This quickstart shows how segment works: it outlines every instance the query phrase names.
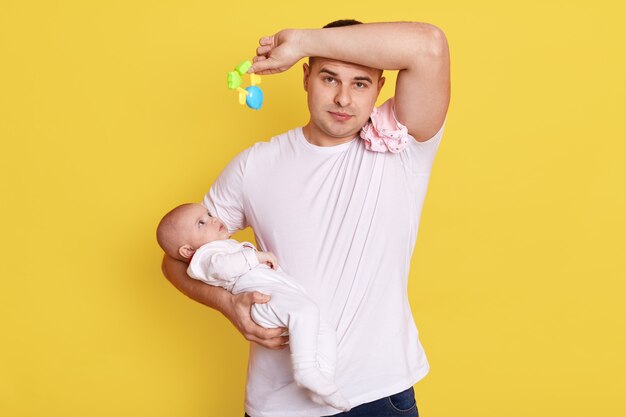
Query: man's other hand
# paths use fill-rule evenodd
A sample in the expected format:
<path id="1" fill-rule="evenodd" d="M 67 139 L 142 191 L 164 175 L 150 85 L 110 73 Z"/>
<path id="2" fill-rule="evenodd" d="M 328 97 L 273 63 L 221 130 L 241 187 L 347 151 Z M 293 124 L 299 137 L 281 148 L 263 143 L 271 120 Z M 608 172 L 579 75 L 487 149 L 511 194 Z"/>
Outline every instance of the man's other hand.
<path id="1" fill-rule="evenodd" d="M 254 292 L 246 292 L 238 294 L 232 296 L 230 303 L 223 313 L 247 340 L 269 349 L 276 350 L 287 348 L 288 336 L 282 336 L 288 329 L 282 328 L 267 329 L 258 325 L 252 320 L 250 312 L 253 304 L 264 304 L 270 300 L 269 296 L 256 291 Z"/>

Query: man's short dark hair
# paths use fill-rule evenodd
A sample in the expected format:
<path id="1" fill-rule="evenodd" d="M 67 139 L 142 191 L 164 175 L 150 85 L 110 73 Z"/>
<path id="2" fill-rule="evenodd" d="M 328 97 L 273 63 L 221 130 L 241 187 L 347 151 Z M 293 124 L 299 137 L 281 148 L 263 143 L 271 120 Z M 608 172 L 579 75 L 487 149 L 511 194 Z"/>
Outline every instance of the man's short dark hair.
<path id="1" fill-rule="evenodd" d="M 325 28 L 329 28 L 338 27 L 349 26 L 358 24 L 362 24 L 362 22 L 352 19 L 341 19 L 343 20 L 338 20 L 331 22 L 324 26 L 322 27 Z"/>

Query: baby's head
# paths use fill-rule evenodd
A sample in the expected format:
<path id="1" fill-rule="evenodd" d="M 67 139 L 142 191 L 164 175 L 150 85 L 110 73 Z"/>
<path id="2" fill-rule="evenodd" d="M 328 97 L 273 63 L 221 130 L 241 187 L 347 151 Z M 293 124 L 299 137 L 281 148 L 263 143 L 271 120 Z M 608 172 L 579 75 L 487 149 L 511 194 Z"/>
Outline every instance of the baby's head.
<path id="1" fill-rule="evenodd" d="M 230 236 L 225 225 L 220 219 L 210 216 L 206 208 L 199 204 L 191 203 L 178 206 L 166 214 L 159 223 L 157 230 L 157 241 L 166 254 L 172 257 L 183 261 L 188 262 L 197 249 L 204 244 L 217 240 L 221 240 L 228 239 Z"/>

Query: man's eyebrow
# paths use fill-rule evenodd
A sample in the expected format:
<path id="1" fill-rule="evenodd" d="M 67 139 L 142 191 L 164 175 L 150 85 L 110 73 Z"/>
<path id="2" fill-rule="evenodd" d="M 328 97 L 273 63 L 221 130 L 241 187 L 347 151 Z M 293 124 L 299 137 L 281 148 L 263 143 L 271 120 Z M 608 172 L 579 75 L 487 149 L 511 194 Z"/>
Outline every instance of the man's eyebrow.
<path id="1" fill-rule="evenodd" d="M 370 84 L 373 83 L 372 79 L 368 76 L 357 76 L 352 79 L 355 81 L 366 81 L 370 83 Z M 332 71 L 325 68 L 321 68 L 323 69 L 320 69 L 319 73 L 326 73 L 332 76 L 337 77 L 338 73 Z"/>
<path id="2" fill-rule="evenodd" d="M 337 76 L 339 74 L 337 73 L 324 68 L 323 68 L 321 69 L 320 69 L 319 73 L 327 73 L 333 76 Z"/>
<path id="3" fill-rule="evenodd" d="M 370 77 L 366 76 L 356 76 L 358 77 L 354 77 L 353 80 L 358 81 L 369 81 L 367 82 L 372 83 L 372 81 Z"/>

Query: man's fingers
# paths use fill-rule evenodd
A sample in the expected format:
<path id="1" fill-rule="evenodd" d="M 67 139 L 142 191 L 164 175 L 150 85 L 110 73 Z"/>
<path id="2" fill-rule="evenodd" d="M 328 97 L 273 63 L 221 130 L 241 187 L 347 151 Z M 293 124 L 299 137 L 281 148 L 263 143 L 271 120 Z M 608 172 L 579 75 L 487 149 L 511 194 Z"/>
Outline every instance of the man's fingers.
<path id="1" fill-rule="evenodd" d="M 261 70 L 257 70 L 253 71 L 255 74 L 260 75 L 269 75 L 279 73 L 284 71 L 282 71 L 277 69 L 273 69 L 269 68 L 271 69 Z"/>
<path id="2" fill-rule="evenodd" d="M 257 57 L 258 56 L 264 56 L 273 49 L 271 45 L 265 45 L 263 46 L 259 46 L 256 50 Z"/>
<path id="3" fill-rule="evenodd" d="M 259 339 L 266 340 L 282 337 L 282 335 L 288 330 L 284 328 L 265 328 L 257 325 L 253 328 L 249 328 L 248 334 L 255 337 Z"/>
<path id="4" fill-rule="evenodd" d="M 261 46 L 268 45 L 272 45 L 273 43 L 273 36 L 268 36 L 264 37 L 261 37 L 259 41 L 259 45 L 263 45 Z"/>
<path id="5" fill-rule="evenodd" d="M 264 347 L 268 349 L 275 350 L 280 350 L 284 349 L 289 345 L 286 343 L 289 339 L 285 337 L 280 337 L 267 340 L 254 338 L 248 339 L 248 340 Z"/>
<path id="6" fill-rule="evenodd" d="M 258 56 L 259 59 L 253 63 L 253 64 L 248 71 L 249 73 L 253 73 L 263 75 L 266 70 L 269 66 L 267 63 L 268 59 L 264 57 Z"/>
<path id="7" fill-rule="evenodd" d="M 263 75 L 265 73 L 266 69 L 264 62 L 268 60 L 268 58 L 264 56 L 257 56 L 253 58 L 253 64 L 248 71 L 248 73 L 254 73 L 259 75 Z"/>
<path id="8" fill-rule="evenodd" d="M 286 337 L 282 336 L 282 337 L 273 338 L 268 341 L 267 346 L 269 349 L 276 350 L 280 350 L 284 349 L 288 347 L 288 337 Z"/>
<path id="9" fill-rule="evenodd" d="M 272 349 L 284 349 L 287 345 L 289 340 L 289 336 L 280 336 L 287 330 L 283 328 L 273 329 L 267 329 L 263 328 L 263 331 L 261 331 L 257 334 L 253 336 L 255 342 L 267 348 Z"/>
<path id="10" fill-rule="evenodd" d="M 270 349 L 281 349 L 285 348 L 289 340 L 288 336 L 283 336 L 287 330 L 286 328 L 275 328 L 267 329 L 253 323 L 248 328 L 244 334 L 247 340 L 253 342 Z"/>
<path id="11" fill-rule="evenodd" d="M 260 59 L 252 65 L 248 72 L 253 73 L 260 75 L 265 75 L 278 73 L 283 72 L 288 68 L 277 66 L 275 59 L 269 58 L 267 59 Z"/>
<path id="12" fill-rule="evenodd" d="M 282 335 L 286 333 L 288 329 L 286 328 L 280 327 L 282 328 L 262 328 L 263 330 L 257 336 L 261 337 L 265 339 L 275 338 L 282 337 Z"/>

